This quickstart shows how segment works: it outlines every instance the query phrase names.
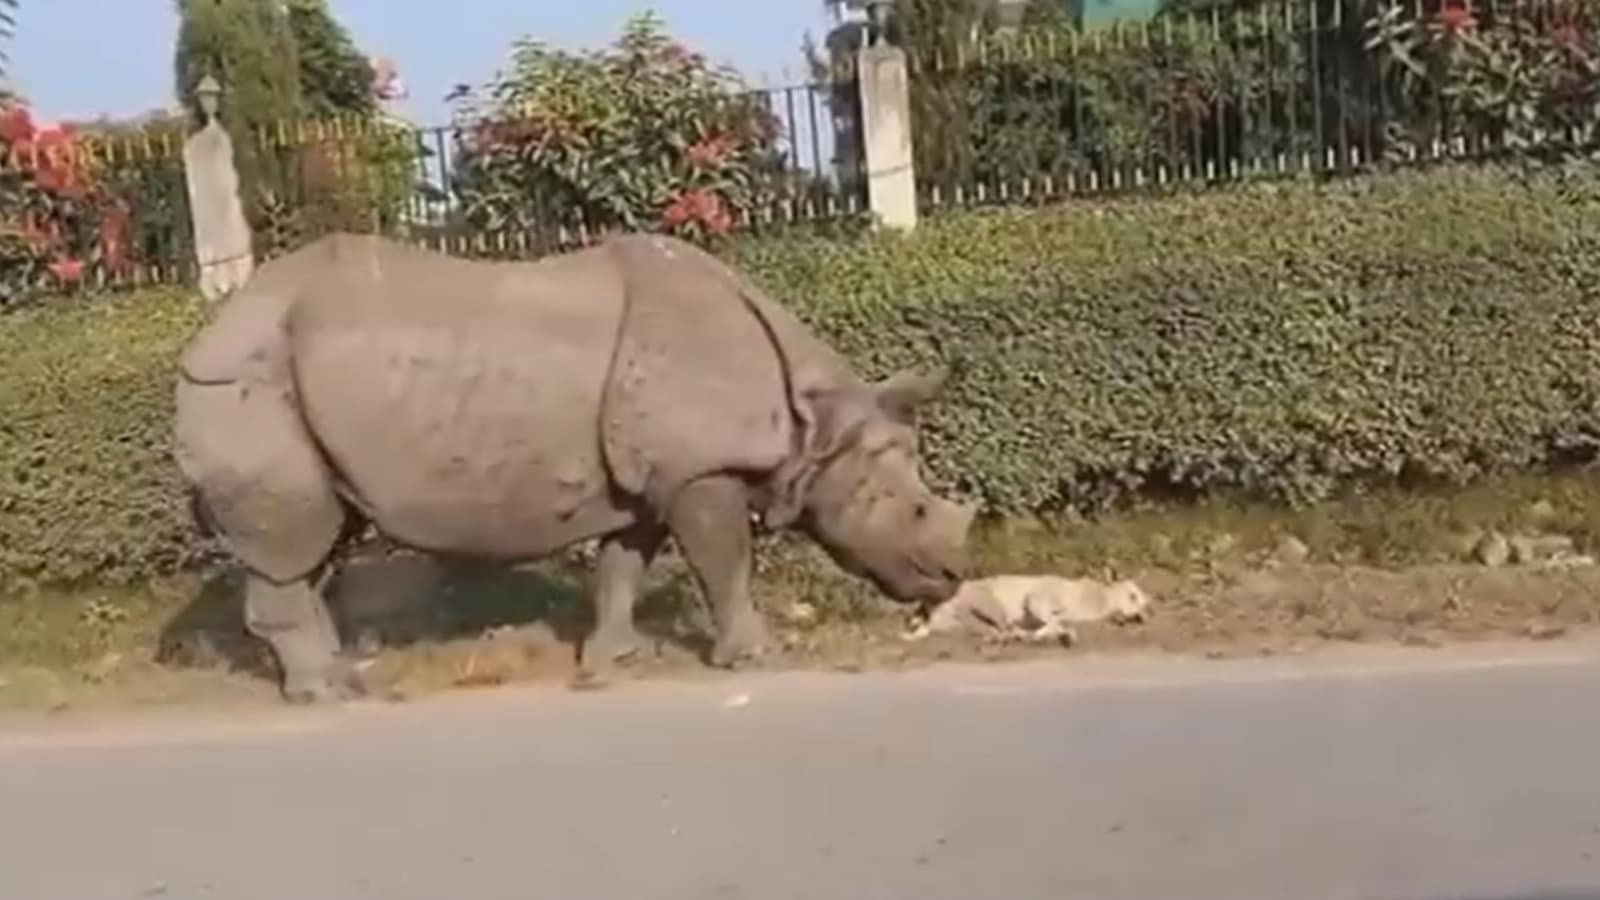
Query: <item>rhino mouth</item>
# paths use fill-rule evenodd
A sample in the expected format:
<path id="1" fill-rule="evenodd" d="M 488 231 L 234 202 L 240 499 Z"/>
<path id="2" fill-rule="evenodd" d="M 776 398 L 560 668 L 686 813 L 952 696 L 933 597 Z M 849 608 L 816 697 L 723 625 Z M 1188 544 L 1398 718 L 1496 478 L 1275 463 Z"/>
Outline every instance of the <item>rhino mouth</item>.
<path id="1" fill-rule="evenodd" d="M 895 575 L 891 576 L 882 569 L 841 550 L 825 540 L 819 538 L 819 542 L 843 571 L 870 583 L 882 594 L 899 603 L 929 606 L 940 604 L 956 594 L 962 583 L 960 574 L 947 567 L 931 565 L 910 555 L 901 558 L 893 568 Z"/>
<path id="2" fill-rule="evenodd" d="M 932 582 L 919 574 L 914 585 L 905 580 L 890 578 L 869 569 L 858 568 L 850 573 L 867 580 L 883 595 L 896 602 L 909 605 L 926 605 L 933 601 L 936 590 Z"/>
<path id="3" fill-rule="evenodd" d="M 961 574 L 948 567 L 935 567 L 916 561 L 913 566 L 921 585 L 910 599 L 914 602 L 925 605 L 938 605 L 948 600 L 956 594 L 962 583 Z"/>

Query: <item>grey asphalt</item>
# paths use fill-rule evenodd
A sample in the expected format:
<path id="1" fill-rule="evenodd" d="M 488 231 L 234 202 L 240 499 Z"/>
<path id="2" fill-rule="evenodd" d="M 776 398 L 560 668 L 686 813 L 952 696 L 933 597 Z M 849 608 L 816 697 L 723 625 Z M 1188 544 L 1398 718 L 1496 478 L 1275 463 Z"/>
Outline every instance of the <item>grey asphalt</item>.
<path id="1" fill-rule="evenodd" d="M 1600 897 L 1600 665 L 1592 642 L 1465 651 L 1360 651 L 1322 659 L 1228 662 L 1116 659 L 987 668 L 941 668 L 900 675 L 752 675 L 577 693 L 554 688 L 473 692 L 409 704 L 20 726 L 0 732 L 0 898 L 7 900 L 126 900 L 143 897 L 345 900 L 828 898 L 832 900 L 1050 900 L 1104 898 L 1419 900 Z"/>

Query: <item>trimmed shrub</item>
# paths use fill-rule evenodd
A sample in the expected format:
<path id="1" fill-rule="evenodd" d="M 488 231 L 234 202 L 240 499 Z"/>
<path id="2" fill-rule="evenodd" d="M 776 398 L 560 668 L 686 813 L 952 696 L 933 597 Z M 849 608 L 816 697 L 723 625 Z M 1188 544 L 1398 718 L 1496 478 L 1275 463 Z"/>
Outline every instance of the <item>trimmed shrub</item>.
<path id="1" fill-rule="evenodd" d="M 822 240 L 764 240 L 740 246 L 733 256 L 872 375 L 912 363 L 948 362 L 960 372 L 945 402 L 929 412 L 928 450 L 937 475 L 1001 514 L 1067 506 L 1090 510 L 1147 490 L 1193 494 L 1229 488 L 1296 502 L 1319 500 L 1342 483 L 1422 479 L 1459 482 L 1482 474 L 1548 464 L 1592 452 L 1600 439 L 1600 186 L 1591 167 L 1529 174 L 1493 168 L 1404 174 L 1319 186 L 1303 182 L 1250 186 L 1222 192 L 945 216 L 910 235 L 846 246 Z"/>
<path id="2" fill-rule="evenodd" d="M 178 477 L 169 452 L 177 354 L 206 314 L 199 300 L 185 293 L 169 291 L 116 297 L 84 297 L 23 309 L 0 319 L 0 560 L 0 590 L 24 582 L 126 581 L 173 569 L 195 543 Z"/>
<path id="3" fill-rule="evenodd" d="M 1600 440 L 1600 186 L 1589 168 L 1524 175 L 1512 170 L 1437 170 L 1322 186 L 1300 182 L 1167 197 L 1078 203 L 1049 210 L 953 213 L 932 219 L 914 234 L 847 241 L 794 235 L 739 239 L 722 249 L 874 378 L 902 366 L 952 364 L 957 374 L 944 401 L 928 411 L 927 450 L 935 476 L 1001 515 L 1071 507 L 1090 510 L 1147 492 L 1238 490 L 1296 502 L 1314 501 L 1343 485 L 1418 479 L 1459 482 L 1488 473 L 1544 466 L 1592 453 Z M 173 360 L 205 312 L 186 295 L 165 294 L 39 307 L 0 320 L 0 579 L 124 579 L 166 570 L 197 552 L 169 451 Z"/>

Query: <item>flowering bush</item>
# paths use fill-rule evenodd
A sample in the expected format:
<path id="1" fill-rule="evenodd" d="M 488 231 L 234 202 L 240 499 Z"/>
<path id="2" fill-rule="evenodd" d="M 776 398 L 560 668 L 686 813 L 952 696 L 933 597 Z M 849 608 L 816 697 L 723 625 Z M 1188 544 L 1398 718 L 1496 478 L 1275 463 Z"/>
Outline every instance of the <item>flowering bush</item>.
<path id="1" fill-rule="evenodd" d="M 664 34 L 653 15 L 634 18 L 613 48 L 572 54 L 529 40 L 516 45 L 510 72 L 491 84 L 482 99 L 468 98 L 455 189 L 474 229 L 536 231 L 549 226 L 667 230 L 690 237 L 724 234 L 733 228 L 738 215 L 769 200 L 783 161 L 773 150 L 779 128 L 763 100 L 750 97 L 736 75 L 714 67 Z"/>
<path id="2" fill-rule="evenodd" d="M 1465 0 L 1450 0 L 1434 16 L 1416 19 L 1409 2 L 1392 0 L 1369 24 L 1370 45 L 1381 52 L 1389 68 L 1400 73 L 1394 104 L 1409 111 L 1423 132 L 1445 139 L 1463 138 L 1515 151 L 1540 146 L 1555 138 L 1579 147 L 1593 146 L 1600 133 L 1600 8 L 1560 5 L 1536 9 L 1514 6 L 1502 11 L 1481 13 Z"/>
<path id="3" fill-rule="evenodd" d="M 125 273 L 129 266 L 131 210 L 126 202 L 103 189 L 91 154 L 86 152 L 77 132 L 62 124 L 38 125 L 27 108 L 13 103 L 0 108 L 0 274 L 0 306 L 9 305 L 35 289 L 77 285 L 95 268 L 112 278 Z"/>

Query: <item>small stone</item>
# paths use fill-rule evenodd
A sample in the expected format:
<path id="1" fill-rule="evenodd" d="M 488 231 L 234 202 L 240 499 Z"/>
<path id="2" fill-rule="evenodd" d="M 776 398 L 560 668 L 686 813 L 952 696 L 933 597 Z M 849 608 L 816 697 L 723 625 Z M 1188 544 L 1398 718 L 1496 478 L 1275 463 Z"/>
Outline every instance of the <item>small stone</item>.
<path id="1" fill-rule="evenodd" d="M 370 660 L 380 654 L 383 649 L 383 643 L 381 637 L 373 629 L 362 629 L 357 635 L 354 651 L 356 656 L 364 660 Z"/>
<path id="2" fill-rule="evenodd" d="M 1281 563 L 1293 565 L 1303 564 L 1309 559 L 1310 549 L 1304 542 L 1292 535 L 1284 535 L 1278 542 L 1274 552 L 1275 559 Z"/>
<path id="3" fill-rule="evenodd" d="M 1452 558 L 1459 560 L 1475 559 L 1476 547 L 1483 539 L 1485 535 L 1481 530 L 1469 530 L 1451 535 L 1445 542 Z"/>
<path id="4" fill-rule="evenodd" d="M 122 662 L 121 653 L 109 652 L 101 657 L 85 670 L 83 674 L 87 681 L 97 684 L 105 681 L 115 672 Z"/>
<path id="5" fill-rule="evenodd" d="M 1236 537 L 1229 533 L 1222 533 L 1213 538 L 1207 545 L 1207 554 L 1214 559 L 1228 555 L 1236 548 L 1238 541 Z"/>
<path id="6" fill-rule="evenodd" d="M 1497 532 L 1491 531 L 1484 535 L 1477 543 L 1473 551 L 1473 557 L 1479 564 L 1492 568 L 1502 567 L 1510 560 L 1512 549 L 1505 536 Z"/>
<path id="7" fill-rule="evenodd" d="M 796 601 L 788 606 L 784 613 L 784 618 L 795 625 L 808 625 L 814 623 L 818 616 L 818 611 L 815 605 L 804 601 Z"/>
<path id="8" fill-rule="evenodd" d="M 1514 565 L 1527 565 L 1533 563 L 1536 559 L 1536 553 L 1533 539 L 1523 535 L 1517 535 L 1509 538 L 1507 542 L 1510 549 L 1509 562 Z"/>
<path id="9" fill-rule="evenodd" d="M 1545 641 L 1554 640 L 1563 636 L 1567 633 L 1567 628 L 1560 625 L 1536 623 L 1528 625 L 1525 633 L 1528 638 L 1538 641 Z"/>
<path id="10" fill-rule="evenodd" d="M 1539 499 L 1529 506 L 1527 513 L 1528 519 L 1541 524 L 1547 523 L 1554 519 L 1558 514 L 1556 507 L 1549 501 L 1545 499 Z"/>
<path id="11" fill-rule="evenodd" d="M 1575 542 L 1570 536 L 1558 534 L 1550 534 L 1536 537 L 1532 539 L 1533 551 L 1537 559 L 1544 560 L 1571 556 L 1576 549 Z"/>

